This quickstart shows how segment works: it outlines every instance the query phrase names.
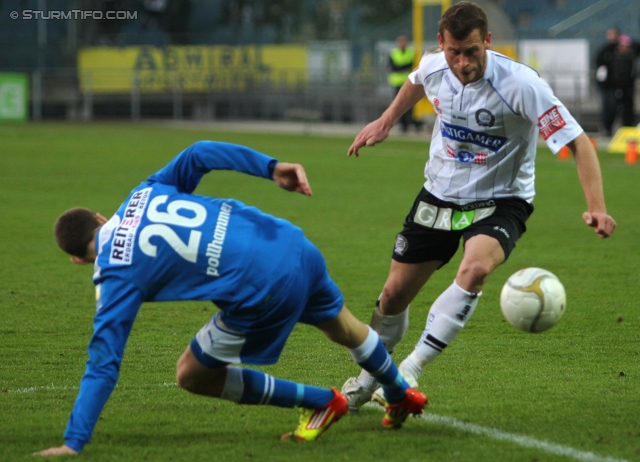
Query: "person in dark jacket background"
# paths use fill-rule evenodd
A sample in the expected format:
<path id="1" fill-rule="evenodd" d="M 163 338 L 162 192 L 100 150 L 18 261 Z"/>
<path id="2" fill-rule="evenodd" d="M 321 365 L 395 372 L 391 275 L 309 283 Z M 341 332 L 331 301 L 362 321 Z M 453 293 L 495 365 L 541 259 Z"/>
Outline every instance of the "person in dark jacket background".
<path id="1" fill-rule="evenodd" d="M 607 43 L 598 53 L 596 59 L 596 77 L 602 97 L 601 123 L 604 136 L 611 136 L 613 127 L 619 108 L 622 107 L 622 126 L 635 126 L 634 97 L 634 88 L 636 75 L 635 62 L 640 53 L 640 43 L 634 43 L 628 35 L 620 35 L 618 28 L 609 28 L 607 32 Z"/>

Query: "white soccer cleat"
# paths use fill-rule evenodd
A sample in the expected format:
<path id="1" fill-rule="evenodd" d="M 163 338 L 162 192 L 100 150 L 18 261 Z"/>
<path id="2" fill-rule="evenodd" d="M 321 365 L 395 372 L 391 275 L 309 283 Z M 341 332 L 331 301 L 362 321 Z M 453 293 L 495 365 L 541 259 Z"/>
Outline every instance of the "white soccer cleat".
<path id="1" fill-rule="evenodd" d="M 405 381 L 409 384 L 410 388 L 417 389 L 418 385 L 417 377 L 401 366 L 398 369 Z M 373 393 L 371 397 L 371 401 L 375 402 L 381 406 L 385 408 L 388 404 L 384 395 L 383 387 L 378 387 Z"/>
<path id="2" fill-rule="evenodd" d="M 359 384 L 356 377 L 350 377 L 345 383 L 342 388 L 341 392 L 347 399 L 349 412 L 356 412 L 365 404 L 371 400 L 373 393 L 373 391 Z"/>

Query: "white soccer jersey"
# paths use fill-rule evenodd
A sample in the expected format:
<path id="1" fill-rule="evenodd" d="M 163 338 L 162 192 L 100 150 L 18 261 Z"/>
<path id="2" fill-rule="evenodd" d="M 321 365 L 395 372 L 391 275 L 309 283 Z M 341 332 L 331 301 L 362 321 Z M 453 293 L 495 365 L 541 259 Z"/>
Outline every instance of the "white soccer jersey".
<path id="1" fill-rule="evenodd" d="M 483 77 L 476 82 L 463 86 L 448 67 L 443 51 L 424 55 L 417 70 L 410 74 L 409 79 L 413 84 L 423 84 L 427 97 L 438 113 L 430 147 L 430 156 L 425 168 L 425 188 L 440 199 L 463 205 L 475 201 L 516 196 L 532 203 L 535 194 L 534 183 L 534 165 L 537 138 L 540 132 L 554 154 L 580 134 L 582 129 L 545 81 L 532 69 L 498 53 L 488 51 L 487 66 Z"/>

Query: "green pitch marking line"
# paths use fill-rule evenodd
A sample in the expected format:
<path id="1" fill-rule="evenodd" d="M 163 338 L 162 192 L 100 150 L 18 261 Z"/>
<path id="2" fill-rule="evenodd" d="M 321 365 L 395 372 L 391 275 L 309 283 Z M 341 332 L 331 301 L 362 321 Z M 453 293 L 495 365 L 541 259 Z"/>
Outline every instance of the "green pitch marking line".
<path id="1" fill-rule="evenodd" d="M 465 422 L 449 417 L 428 413 L 418 415 L 418 419 L 434 424 L 453 428 L 470 433 L 481 435 L 497 440 L 505 441 L 525 447 L 537 449 L 551 454 L 569 457 L 580 461 L 591 462 L 629 462 L 624 459 L 620 459 L 602 456 L 589 452 L 581 451 L 571 447 L 536 439 L 528 436 L 505 432 L 492 428 Z M 66 390 L 78 390 L 78 386 L 66 387 L 68 386 L 59 387 L 52 384 L 49 386 L 24 388 L 9 390 L 0 390 L 0 392 L 21 394 L 28 393 L 34 393 L 43 391 Z M 379 405 L 373 403 L 369 403 L 364 406 L 378 410 L 383 410 Z M 176 387 L 177 383 L 170 383 L 164 382 L 156 386 L 167 387 Z"/>

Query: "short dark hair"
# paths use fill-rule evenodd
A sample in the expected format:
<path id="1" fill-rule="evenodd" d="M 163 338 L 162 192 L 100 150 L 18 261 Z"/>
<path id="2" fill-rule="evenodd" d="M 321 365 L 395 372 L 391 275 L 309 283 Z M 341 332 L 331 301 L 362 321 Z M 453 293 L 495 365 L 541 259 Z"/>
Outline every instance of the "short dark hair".
<path id="1" fill-rule="evenodd" d="M 85 208 L 76 207 L 66 211 L 61 215 L 57 219 L 54 226 L 54 237 L 59 247 L 65 252 L 73 256 L 84 258 L 87 254 L 87 247 L 93 238 L 96 230 L 101 224 L 96 217 L 95 213 Z"/>
<path id="2" fill-rule="evenodd" d="M 482 39 L 487 35 L 488 29 L 488 21 L 485 13 L 482 8 L 475 4 L 467 1 L 463 1 L 453 5 L 445 11 L 439 22 L 439 32 L 443 38 L 446 29 L 455 40 L 464 40 L 477 28 Z"/>

